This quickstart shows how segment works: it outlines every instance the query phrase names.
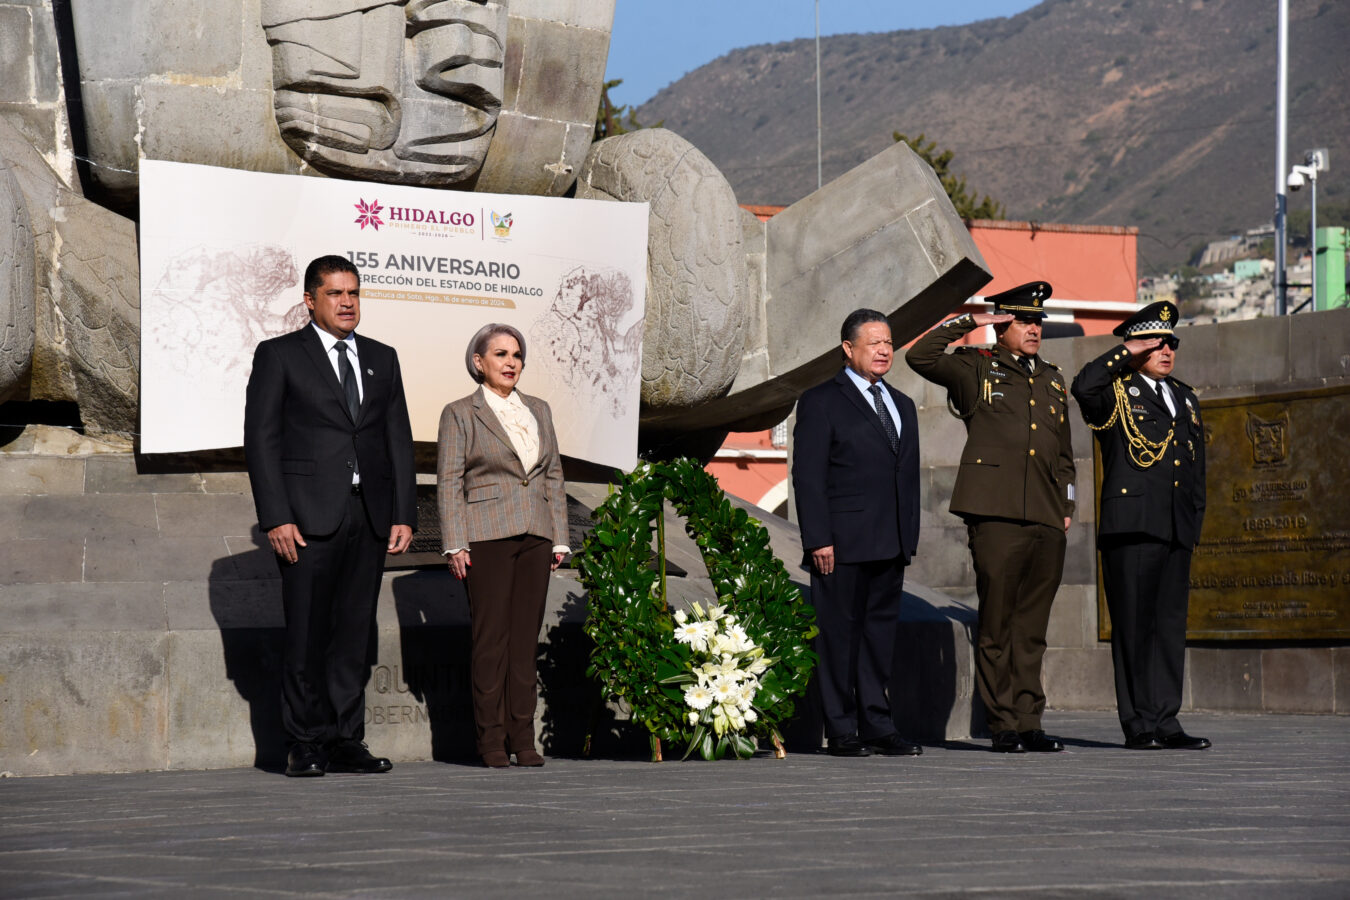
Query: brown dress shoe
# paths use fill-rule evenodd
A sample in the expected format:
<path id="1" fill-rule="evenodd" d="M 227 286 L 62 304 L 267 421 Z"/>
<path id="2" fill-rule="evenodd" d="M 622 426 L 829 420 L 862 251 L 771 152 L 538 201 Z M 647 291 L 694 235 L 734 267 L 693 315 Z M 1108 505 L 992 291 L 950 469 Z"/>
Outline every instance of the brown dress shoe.
<path id="1" fill-rule="evenodd" d="M 482 759 L 485 765 L 490 768 L 499 769 L 509 768 L 510 764 L 510 760 L 508 755 L 505 750 L 493 750 L 482 753 Z"/>
<path id="2" fill-rule="evenodd" d="M 516 752 L 516 761 L 518 766 L 527 767 L 542 767 L 545 763 L 545 758 L 534 749 L 525 749 Z"/>

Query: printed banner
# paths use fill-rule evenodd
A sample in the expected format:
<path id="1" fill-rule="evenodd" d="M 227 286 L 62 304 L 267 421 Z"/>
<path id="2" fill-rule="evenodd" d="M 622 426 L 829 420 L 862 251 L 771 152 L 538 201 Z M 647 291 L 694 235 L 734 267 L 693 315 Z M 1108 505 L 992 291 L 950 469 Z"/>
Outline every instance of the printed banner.
<path id="1" fill-rule="evenodd" d="M 308 261 L 324 254 L 346 255 L 361 271 L 361 334 L 385 342 L 398 350 L 416 441 L 435 441 L 444 405 L 477 389 L 464 364 L 468 340 L 484 323 L 501 322 L 517 327 L 526 337 L 527 362 L 519 389 L 549 402 L 563 454 L 629 470 L 635 464 L 645 295 L 648 209 L 646 204 L 458 192 L 311 177 L 265 174 L 181 163 L 141 161 L 141 424 L 143 453 L 177 452 L 242 446 L 245 387 L 257 342 L 308 325 L 301 280 Z"/>

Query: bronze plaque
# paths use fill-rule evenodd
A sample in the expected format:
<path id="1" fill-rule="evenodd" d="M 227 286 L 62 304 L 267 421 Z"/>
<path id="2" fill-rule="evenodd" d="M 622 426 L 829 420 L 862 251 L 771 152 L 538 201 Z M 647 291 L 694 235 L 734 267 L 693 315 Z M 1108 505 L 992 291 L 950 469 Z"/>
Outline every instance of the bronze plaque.
<path id="1" fill-rule="evenodd" d="M 1207 462 L 1207 504 L 1201 541 L 1192 560 L 1187 638 L 1193 640 L 1290 639 L 1350 639 L 1350 389 L 1341 387 L 1292 394 L 1202 402 Z M 1102 637 L 1110 636 L 1103 592 L 1098 588 Z"/>

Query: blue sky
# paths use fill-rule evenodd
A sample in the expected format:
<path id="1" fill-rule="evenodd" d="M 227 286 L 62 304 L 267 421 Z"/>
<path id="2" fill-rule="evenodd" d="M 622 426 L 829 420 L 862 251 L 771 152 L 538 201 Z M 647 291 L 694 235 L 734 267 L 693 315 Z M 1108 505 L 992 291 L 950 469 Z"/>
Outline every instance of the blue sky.
<path id="1" fill-rule="evenodd" d="M 736 48 L 814 36 L 816 0 L 617 0 L 606 79 L 622 78 L 624 83 L 610 95 L 612 102 L 638 106 L 687 73 Z M 922 0 L 819 0 L 821 35 L 879 32 L 963 24 L 990 18 L 1013 15 L 1036 5 L 1040 0 L 947 0 L 933 3 Z"/>

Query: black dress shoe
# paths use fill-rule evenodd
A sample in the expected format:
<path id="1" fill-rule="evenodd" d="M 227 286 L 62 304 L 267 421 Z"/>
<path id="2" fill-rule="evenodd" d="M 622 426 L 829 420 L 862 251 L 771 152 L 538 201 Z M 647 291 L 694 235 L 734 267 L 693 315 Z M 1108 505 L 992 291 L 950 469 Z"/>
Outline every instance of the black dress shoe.
<path id="1" fill-rule="evenodd" d="M 866 757 L 872 755 L 872 750 L 855 735 L 848 735 L 840 737 L 829 738 L 827 742 L 827 751 L 831 756 L 842 757 Z"/>
<path id="2" fill-rule="evenodd" d="M 923 751 L 922 746 L 904 739 L 897 732 L 883 737 L 862 740 L 865 746 L 875 753 L 888 756 L 914 756 L 921 755 Z"/>
<path id="3" fill-rule="evenodd" d="M 392 763 L 386 758 L 377 758 L 371 754 L 364 743 L 359 741 L 340 741 L 330 749 L 327 770 L 334 773 L 359 774 L 371 774 L 387 772 L 392 769 Z"/>
<path id="4" fill-rule="evenodd" d="M 1156 738 L 1164 749 L 1177 749 L 1198 750 L 1209 749 L 1212 745 L 1207 738 L 1191 736 L 1181 731 L 1172 735 L 1160 736 Z"/>
<path id="5" fill-rule="evenodd" d="M 290 777 L 311 777 L 324 775 L 326 762 L 323 752 L 317 745 L 305 743 L 298 743 L 293 746 L 288 753 L 288 760 L 284 775 Z"/>
<path id="6" fill-rule="evenodd" d="M 1042 730 L 1021 731 L 1018 735 L 1021 744 L 1028 752 L 1061 752 L 1064 748 L 1063 743 L 1057 739 L 1049 736 Z"/>
<path id="7" fill-rule="evenodd" d="M 992 737 L 992 748 L 994 752 L 1009 753 L 1022 753 L 1027 752 L 1017 732 L 1013 731 L 998 731 Z"/>
<path id="8" fill-rule="evenodd" d="M 1127 737 L 1124 745 L 1126 749 L 1137 750 L 1156 750 L 1163 749 L 1163 744 L 1158 741 L 1153 732 L 1143 732 Z"/>

